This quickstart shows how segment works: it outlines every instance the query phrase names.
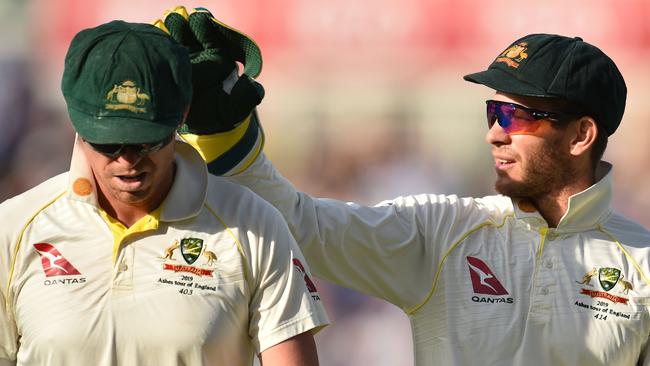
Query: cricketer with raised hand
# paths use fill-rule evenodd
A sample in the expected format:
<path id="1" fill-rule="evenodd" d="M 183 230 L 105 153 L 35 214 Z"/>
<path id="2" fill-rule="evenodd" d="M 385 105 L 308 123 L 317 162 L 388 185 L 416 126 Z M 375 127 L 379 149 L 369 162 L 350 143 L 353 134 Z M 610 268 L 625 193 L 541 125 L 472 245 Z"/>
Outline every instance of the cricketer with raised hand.
<path id="1" fill-rule="evenodd" d="M 609 138 L 621 123 L 627 95 L 624 79 L 610 56 L 580 38 L 548 34 L 532 34 L 521 37 L 500 51 L 487 70 L 464 76 L 469 81 L 487 86 L 495 91 L 491 100 L 476 102 L 485 105 L 487 131 L 485 137 L 494 161 L 496 195 L 480 197 L 429 194 L 398 197 L 372 206 L 315 198 L 296 190 L 260 152 L 263 141 L 258 132 L 251 145 L 228 139 L 246 124 L 229 124 L 220 119 L 211 120 L 226 132 L 214 133 L 197 129 L 194 134 L 185 136 L 205 157 L 211 170 L 252 189 L 281 211 L 316 276 L 385 300 L 400 307 L 411 319 L 416 365 L 650 365 L 650 246 L 650 232 L 615 212 L 611 207 L 613 167 L 601 159 Z M 189 127 L 207 122 L 188 119 Z M 242 120 L 255 121 L 253 112 Z M 216 94 L 211 103 L 220 102 Z"/>

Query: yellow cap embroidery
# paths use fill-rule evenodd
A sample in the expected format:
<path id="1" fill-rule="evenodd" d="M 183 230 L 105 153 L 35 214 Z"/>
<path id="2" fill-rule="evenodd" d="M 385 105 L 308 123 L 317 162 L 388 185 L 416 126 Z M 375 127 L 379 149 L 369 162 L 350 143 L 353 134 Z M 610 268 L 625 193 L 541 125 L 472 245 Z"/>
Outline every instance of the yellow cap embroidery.
<path id="1" fill-rule="evenodd" d="M 495 62 L 502 62 L 506 63 L 509 67 L 518 68 L 521 62 L 528 57 L 528 54 L 526 53 L 528 44 L 527 42 L 522 42 L 511 46 L 507 49 L 497 58 Z"/>
<path id="2" fill-rule="evenodd" d="M 141 92 L 134 82 L 130 80 L 125 80 L 119 85 L 115 84 L 113 88 L 108 92 L 106 97 L 107 103 L 104 108 L 111 110 L 121 110 L 125 109 L 135 113 L 144 113 L 147 111 L 145 107 L 141 107 L 151 98 L 145 93 Z"/>

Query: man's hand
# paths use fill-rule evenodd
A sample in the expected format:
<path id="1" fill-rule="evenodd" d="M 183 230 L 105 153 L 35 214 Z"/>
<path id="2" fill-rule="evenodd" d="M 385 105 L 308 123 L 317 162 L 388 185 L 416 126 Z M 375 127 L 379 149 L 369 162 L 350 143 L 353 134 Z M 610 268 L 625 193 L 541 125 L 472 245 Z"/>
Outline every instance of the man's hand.
<path id="1" fill-rule="evenodd" d="M 184 7 L 180 6 L 165 12 L 164 19 L 156 21 L 154 25 L 169 33 L 173 38 L 189 49 L 192 65 L 193 97 L 189 113 L 181 133 L 189 133 L 199 135 L 206 135 L 233 130 L 237 125 L 248 118 L 264 96 L 264 91 L 261 85 L 252 79 L 260 73 L 262 63 L 261 54 L 256 44 L 248 37 L 216 20 L 206 8 L 196 8 L 190 15 Z M 237 62 L 244 64 L 244 73 L 239 76 Z"/>

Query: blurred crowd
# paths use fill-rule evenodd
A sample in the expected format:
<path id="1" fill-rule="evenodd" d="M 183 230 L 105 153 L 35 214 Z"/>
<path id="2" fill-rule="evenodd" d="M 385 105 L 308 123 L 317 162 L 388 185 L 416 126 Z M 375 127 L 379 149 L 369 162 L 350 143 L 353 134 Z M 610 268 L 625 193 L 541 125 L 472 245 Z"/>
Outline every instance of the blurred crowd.
<path id="1" fill-rule="evenodd" d="M 650 23 L 650 2 L 644 0 L 608 1 L 572 2 L 551 0 L 543 2 L 444 0 L 360 1 L 272 0 L 212 1 L 185 1 L 186 7 L 206 6 L 221 20 L 245 31 L 258 41 L 264 56 L 264 68 L 260 80 L 268 92 L 259 110 L 267 138 L 266 153 L 297 187 L 314 195 L 371 204 L 403 194 L 436 193 L 478 196 L 492 194 L 494 173 L 485 134 L 484 100 L 490 98 L 491 90 L 462 81 L 462 75 L 484 69 L 501 50 L 518 37 L 528 33 L 541 32 L 579 36 L 605 50 L 619 66 L 628 84 L 628 105 L 621 127 L 611 139 L 604 159 L 614 163 L 614 208 L 650 228 L 650 132 Z M 177 2 L 116 0 L 104 3 L 75 0 L 0 0 L 0 161 L 0 202 L 68 169 L 74 136 L 58 86 L 68 43 L 77 31 L 113 19 L 148 22 Z M 322 365 L 412 365 L 411 338 L 407 316 L 394 306 L 324 282 L 317 282 L 333 324 L 316 336 Z"/>

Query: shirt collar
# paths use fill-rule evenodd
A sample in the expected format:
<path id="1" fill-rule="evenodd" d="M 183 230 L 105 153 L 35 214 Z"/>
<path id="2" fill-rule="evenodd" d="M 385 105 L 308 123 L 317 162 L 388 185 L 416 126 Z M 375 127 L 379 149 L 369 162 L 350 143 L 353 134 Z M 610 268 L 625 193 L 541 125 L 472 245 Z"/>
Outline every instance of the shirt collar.
<path id="1" fill-rule="evenodd" d="M 186 143 L 176 140 L 175 151 L 176 171 L 173 184 L 167 196 L 161 205 L 160 221 L 177 221 L 197 216 L 205 201 L 207 193 L 208 175 L 206 166 L 204 161 L 196 150 Z M 92 171 L 81 146 L 82 140 L 77 135 L 72 154 L 67 195 L 71 199 L 89 204 L 98 208 L 97 189 Z"/>
<path id="2" fill-rule="evenodd" d="M 557 230 L 564 231 L 579 231 L 593 228 L 611 214 L 612 180 L 612 174 L 613 168 L 611 164 L 607 162 L 601 161 L 596 171 L 596 183 L 584 190 L 571 196 L 568 203 L 568 208 L 557 226 Z M 512 199 L 512 203 L 516 219 L 524 220 L 530 223 L 546 224 L 544 219 L 530 202 L 524 199 Z"/>
<path id="3" fill-rule="evenodd" d="M 161 206 L 162 209 L 160 219 L 162 221 L 177 221 L 187 219 L 198 215 L 202 208 L 205 202 L 207 194 L 208 178 L 208 173 L 205 161 L 195 149 L 187 143 L 180 141 L 176 141 L 176 172 L 174 182 L 167 197 L 163 202 Z"/>

